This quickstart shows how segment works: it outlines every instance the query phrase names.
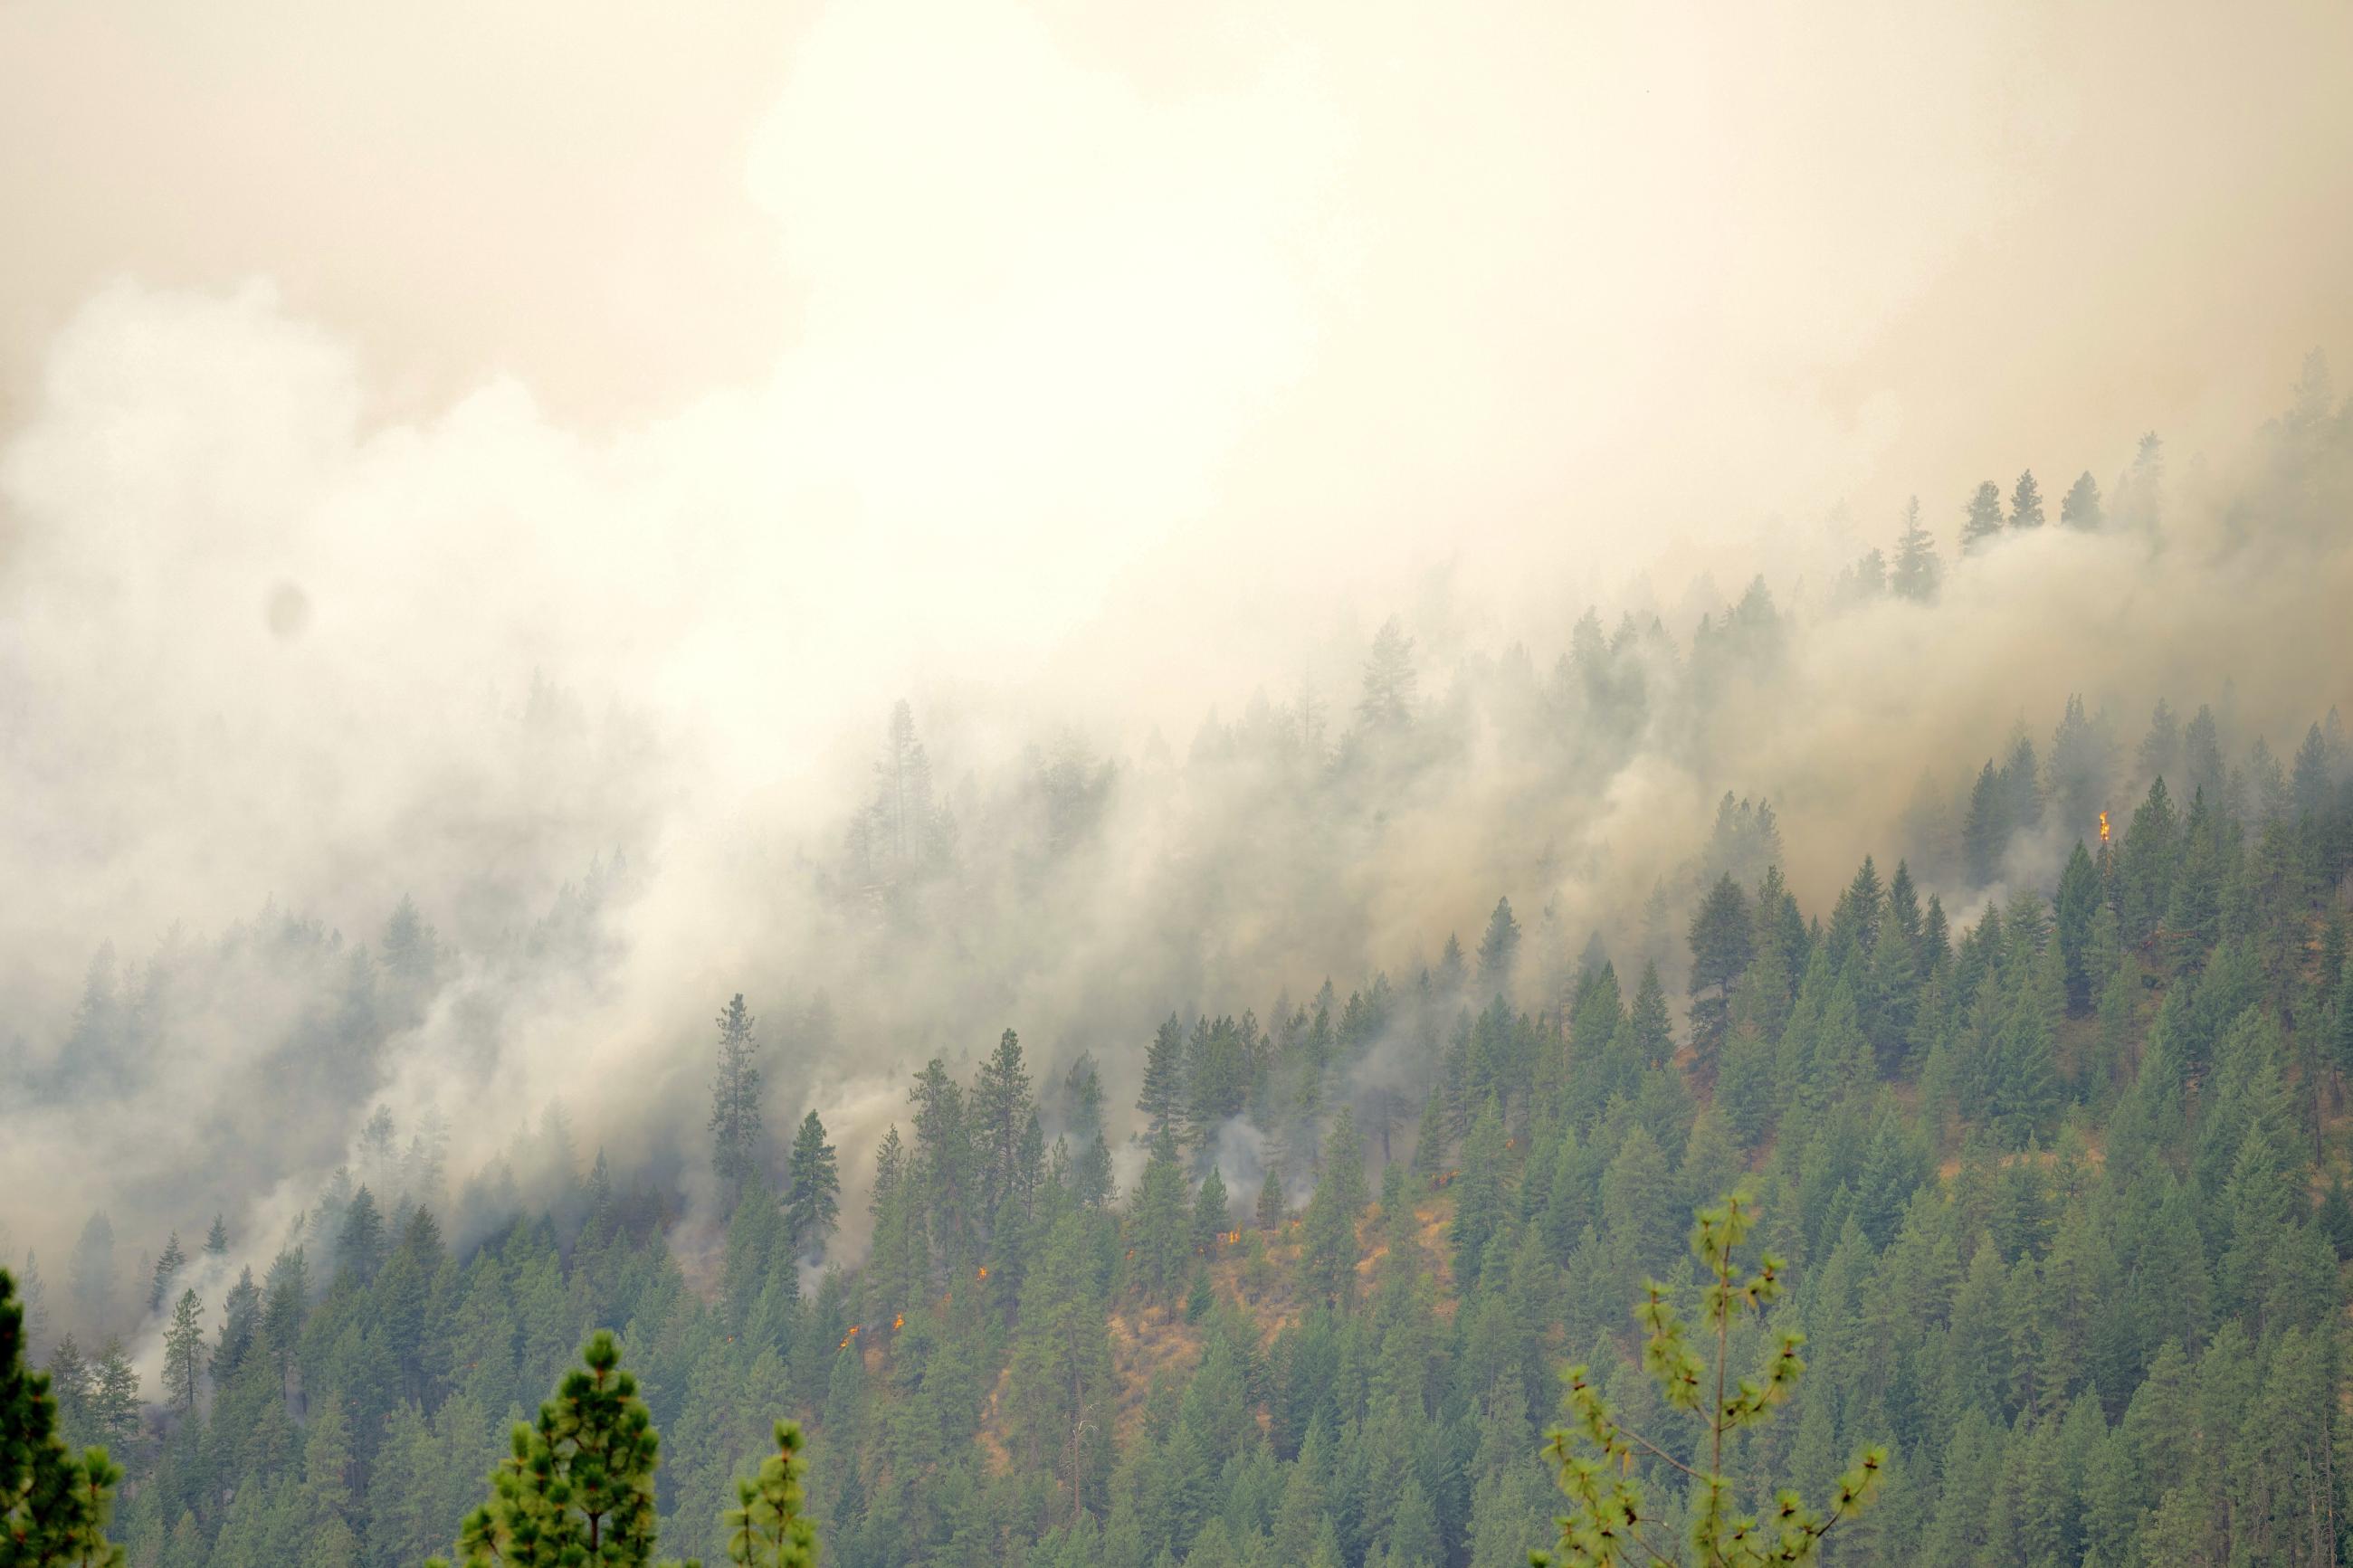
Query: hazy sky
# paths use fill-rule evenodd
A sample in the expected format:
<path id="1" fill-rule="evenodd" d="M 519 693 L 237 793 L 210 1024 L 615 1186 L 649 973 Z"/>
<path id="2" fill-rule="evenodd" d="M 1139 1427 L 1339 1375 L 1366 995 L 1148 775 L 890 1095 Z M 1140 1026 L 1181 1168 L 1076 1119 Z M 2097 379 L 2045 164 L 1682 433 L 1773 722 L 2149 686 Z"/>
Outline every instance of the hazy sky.
<path id="1" fill-rule="evenodd" d="M 283 312 L 350 352 L 359 421 L 431 420 L 496 377 L 513 377 L 556 428 L 603 440 L 691 414 L 724 388 L 760 398 L 779 469 L 818 457 L 824 504 L 778 508 L 777 527 L 835 510 L 881 531 L 990 529 L 992 550 L 1092 592 L 1179 537 L 1228 529 L 1287 569 L 1371 531 L 1408 556 L 1443 553 L 1457 530 L 1556 534 L 1563 556 L 1627 553 L 1627 534 L 1821 510 L 1843 496 L 1874 534 L 1913 489 L 1942 517 L 1979 473 L 2114 468 L 2147 425 L 2190 447 L 2241 431 L 2240 411 L 2353 322 L 2353 15 L 2343 4 L 1920 6 L 1526 5 L 943 4 L 700 6 L 684 16 L 618 5 L 9 4 L 0 6 L 0 203 L 19 217 L 0 261 L 0 420 L 37 417 L 43 363 L 69 321 L 115 280 L 213 299 L 267 278 Z"/>

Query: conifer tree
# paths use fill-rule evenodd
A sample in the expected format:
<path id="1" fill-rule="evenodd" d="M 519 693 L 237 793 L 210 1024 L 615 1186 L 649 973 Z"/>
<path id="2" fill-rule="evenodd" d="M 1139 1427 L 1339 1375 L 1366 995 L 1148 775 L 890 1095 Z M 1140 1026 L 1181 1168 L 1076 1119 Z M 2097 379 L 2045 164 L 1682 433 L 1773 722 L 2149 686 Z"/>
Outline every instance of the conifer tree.
<path id="1" fill-rule="evenodd" d="M 1186 1100 L 1183 1077 L 1185 1037 L 1180 1022 L 1173 1013 L 1159 1027 L 1148 1047 L 1143 1086 L 1136 1108 L 1146 1116 L 1148 1134 L 1155 1141 L 1164 1134 L 1174 1135 L 1184 1114 Z"/>
<path id="2" fill-rule="evenodd" d="M 754 1477 L 737 1480 L 738 1506 L 726 1511 L 729 1561 L 739 1568 L 816 1568 L 818 1549 L 814 1526 L 801 1515 L 807 1463 L 799 1455 L 804 1441 L 797 1423 L 779 1419 L 774 1429 L 775 1452 L 763 1460 Z"/>
<path id="3" fill-rule="evenodd" d="M 1444 1169 L 1450 1140 L 1446 1129 L 1447 1116 L 1443 1082 L 1433 1080 L 1418 1126 L 1412 1166 L 1417 1174 L 1434 1181 Z"/>
<path id="4" fill-rule="evenodd" d="M 385 1227 L 382 1214 L 370 1189 L 363 1184 L 352 1199 L 336 1238 L 335 1262 L 338 1274 L 348 1272 L 364 1283 L 374 1279 L 385 1256 Z"/>
<path id="5" fill-rule="evenodd" d="M 1258 1228 L 1262 1231 L 1272 1232 L 1280 1227 L 1287 1208 L 1287 1200 L 1278 1170 L 1270 1164 L 1265 1173 L 1256 1203 L 1254 1215 Z"/>
<path id="6" fill-rule="evenodd" d="M 654 1476 L 659 1443 L 633 1374 L 619 1367 L 619 1350 L 612 1334 L 599 1330 L 582 1349 L 583 1367 L 567 1372 L 533 1425 L 516 1424 L 512 1432 L 512 1456 L 491 1472 L 491 1499 L 466 1519 L 458 1542 L 464 1568 L 513 1564 L 518 1568 L 594 1563 L 602 1568 L 638 1568 L 650 1561 L 655 1542 Z"/>
<path id="7" fill-rule="evenodd" d="M 1019 1145 L 1031 1114 L 1030 1081 L 1016 1031 L 1003 1030 L 997 1049 L 979 1070 L 971 1098 L 971 1114 L 981 1169 L 981 1205 L 985 1213 L 993 1215 L 1008 1191 L 1014 1185 L 1019 1163 Z"/>
<path id="8" fill-rule="evenodd" d="M 1999 487 L 1993 480 L 1985 480 L 1978 487 L 1968 504 L 1960 537 L 1960 549 L 1964 555 L 1976 554 L 2000 533 L 2003 526 L 2002 504 Z"/>
<path id="9" fill-rule="evenodd" d="M 754 1018 L 747 1011 L 742 993 L 733 994 L 716 1020 L 720 1041 L 712 1088 L 712 1108 L 707 1129 L 713 1137 L 713 1168 L 723 1180 L 738 1189 L 755 1173 L 762 1116 L 759 1096 L 761 1075 L 755 1060 Z"/>
<path id="10" fill-rule="evenodd" d="M 1491 994 L 1508 994 L 1521 936 L 1520 928 L 1506 898 L 1499 898 L 1478 949 L 1481 980 Z"/>
<path id="11" fill-rule="evenodd" d="M 1919 604 L 1935 599 L 1941 577 L 1942 564 L 1936 554 L 1932 537 L 1921 523 L 1919 500 L 1915 495 L 1907 501 L 1904 527 L 1899 536 L 1895 559 L 1890 573 L 1890 585 L 1896 595 Z"/>
<path id="12" fill-rule="evenodd" d="M 223 1215 L 216 1214 L 213 1221 L 203 1247 L 207 1257 L 217 1259 L 226 1257 L 229 1247 L 229 1239 Z"/>
<path id="13" fill-rule="evenodd" d="M 2022 471 L 2013 489 L 2009 525 L 2013 530 L 2039 529 L 2044 525 L 2045 518 L 2042 494 L 2031 469 Z"/>
<path id="14" fill-rule="evenodd" d="M 1694 1563 L 1718 1568 L 1812 1561 L 1826 1535 L 1871 1503 L 1887 1469 L 1886 1449 L 1869 1446 L 1831 1488 L 1827 1513 L 1807 1506 L 1795 1490 L 1782 1490 L 1766 1520 L 1741 1513 L 1725 1457 L 1725 1438 L 1765 1421 L 1789 1395 L 1805 1367 L 1802 1333 L 1784 1330 L 1762 1369 L 1728 1385 L 1732 1329 L 1742 1315 L 1761 1317 L 1783 1291 L 1782 1261 L 1767 1251 L 1745 1272 L 1736 1257 L 1757 1220 L 1757 1205 L 1739 1190 L 1698 1213 L 1691 1246 L 1703 1268 L 1701 1330 L 1714 1341 L 1712 1356 L 1695 1345 L 1665 1286 L 1651 1280 L 1634 1314 L 1645 1336 L 1642 1363 L 1665 1408 L 1695 1418 L 1697 1441 L 1643 1435 L 1621 1421 L 1585 1365 L 1565 1373 L 1575 1426 L 1549 1432 L 1544 1452 L 1570 1506 L 1560 1521 L 1556 1552 L 1530 1555 L 1538 1567 L 1589 1568 Z M 1663 1536 L 1670 1510 L 1651 1507 L 1631 1470 L 1646 1456 L 1685 1476 L 1690 1489 L 1687 1542 Z"/>
<path id="15" fill-rule="evenodd" d="M 1172 1300 L 1192 1247 L 1185 1182 L 1173 1136 L 1165 1132 L 1155 1139 L 1152 1154 L 1140 1183 L 1130 1226 L 1136 1276 L 1148 1295 Z"/>
<path id="16" fill-rule="evenodd" d="M 151 1283 L 150 1298 L 147 1310 L 151 1315 L 161 1310 L 166 1300 L 171 1299 L 171 1287 L 187 1260 L 174 1231 L 170 1235 L 165 1247 L 154 1264 Z"/>
<path id="17" fill-rule="evenodd" d="M 11 1273 L 0 1268 L 0 1563 L 26 1568 L 121 1568 L 124 1549 L 108 1542 L 105 1532 L 111 1516 L 113 1490 L 123 1476 L 103 1447 L 90 1447 L 78 1458 L 69 1453 L 58 1432 L 58 1405 L 50 1392 L 50 1378 L 28 1367 L 23 1310 Z"/>
<path id="18" fill-rule="evenodd" d="M 201 1386 L 206 1360 L 200 1303 L 193 1288 L 180 1294 L 164 1337 L 164 1384 L 168 1403 L 184 1415 L 194 1411 Z"/>
<path id="19" fill-rule="evenodd" d="M 1690 991 L 1692 998 L 1691 1019 L 1694 1046 L 1704 1063 L 1713 1063 L 1728 1023 L 1732 989 L 1755 958 L 1756 932 L 1748 901 L 1741 887 L 1726 872 L 1714 884 L 1693 918 L 1688 935 L 1693 960 Z"/>
<path id="20" fill-rule="evenodd" d="M 219 1337 L 207 1366 L 215 1384 L 225 1384 L 253 1352 L 261 1329 L 262 1294 L 253 1279 L 250 1268 L 246 1268 L 224 1300 L 224 1318 Z"/>
<path id="21" fill-rule="evenodd" d="M 1197 1194 L 1194 1206 L 1196 1242 L 1206 1254 L 1211 1255 L 1231 1227 L 1229 1197 L 1220 1171 L 1213 1163 Z"/>
<path id="22" fill-rule="evenodd" d="M 2063 525 L 2084 531 L 2096 531 L 2104 525 L 2105 516 L 2099 489 L 2091 473 L 2086 469 L 2071 486 L 2062 501 L 2061 521 Z"/>
<path id="23" fill-rule="evenodd" d="M 825 1127 L 814 1108 L 806 1114 L 796 1136 L 788 1171 L 789 1188 L 785 1212 L 795 1257 L 813 1259 L 823 1256 L 826 1244 L 837 1227 L 840 1192 L 835 1145 L 826 1141 Z"/>

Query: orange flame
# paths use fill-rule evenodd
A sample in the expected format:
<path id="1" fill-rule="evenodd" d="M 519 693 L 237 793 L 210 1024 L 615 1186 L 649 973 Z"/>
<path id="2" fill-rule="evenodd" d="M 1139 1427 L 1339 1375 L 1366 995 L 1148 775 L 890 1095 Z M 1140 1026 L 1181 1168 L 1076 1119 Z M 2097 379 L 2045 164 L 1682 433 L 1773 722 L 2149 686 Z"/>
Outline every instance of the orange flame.
<path id="1" fill-rule="evenodd" d="M 981 1280 L 987 1279 L 988 1276 L 988 1270 L 985 1265 L 978 1268 L 977 1275 L 977 1279 Z"/>
<path id="2" fill-rule="evenodd" d="M 892 1325 L 893 1331 L 903 1328 L 905 1320 L 902 1312 L 895 1317 Z"/>
<path id="3" fill-rule="evenodd" d="M 838 1349 L 848 1348 L 860 1331 L 860 1325 L 853 1325 L 848 1331 L 840 1342 Z"/>
<path id="4" fill-rule="evenodd" d="M 2110 843 L 2111 832 L 2108 813 L 2103 809 L 2099 814 L 2099 837 L 2104 847 Z"/>

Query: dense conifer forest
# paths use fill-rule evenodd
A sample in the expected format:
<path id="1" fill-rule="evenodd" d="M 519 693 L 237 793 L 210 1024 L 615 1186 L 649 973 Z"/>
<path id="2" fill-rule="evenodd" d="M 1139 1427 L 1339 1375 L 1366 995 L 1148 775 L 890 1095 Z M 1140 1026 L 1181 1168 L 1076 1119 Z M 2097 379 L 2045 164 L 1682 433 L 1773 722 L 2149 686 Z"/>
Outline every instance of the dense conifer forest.
<path id="1" fill-rule="evenodd" d="M 1577 951 L 1509 900 L 1411 968 L 1334 975 L 1306 995 L 1216 994 L 1049 1063 L 1009 1026 L 969 1066 L 937 1057 L 902 1079 L 878 1141 L 846 1149 L 785 1081 L 838 1026 L 824 998 L 713 997 L 699 1187 L 580 1146 L 560 1105 L 490 1165 L 454 1179 L 444 1123 L 403 1126 L 382 1106 L 286 1234 L 254 1237 L 201 1208 L 156 1237 L 90 1215 L 69 1258 L 24 1260 L 22 1345 L 47 1376 L 66 1450 L 99 1444 L 81 1485 L 121 1474 L 106 1530 L 138 1568 L 396 1567 L 451 1552 L 517 1563 L 529 1458 L 471 1523 L 516 1424 L 565 1387 L 516 1452 L 588 1452 L 581 1423 L 659 1433 L 659 1457 L 597 1448 L 617 1496 L 607 1553 L 787 1562 L 814 1537 L 841 1568 L 999 1562 L 1036 1568 L 1504 1568 L 1541 1550 L 1615 1561 L 1554 1521 L 1631 1512 L 1676 1542 L 1705 1507 L 1731 1516 L 1873 1494 L 1819 1539 L 1826 1561 L 1944 1564 L 2336 1563 L 2345 1533 L 2346 1258 L 2353 1256 L 2344 1081 L 2353 1068 L 2353 771 L 2333 711 L 2274 747 L 2208 704 L 2158 703 L 2138 735 L 2071 698 L 2047 730 L 1989 736 L 1975 780 L 1813 907 L 1793 893 L 1774 806 L 1728 795 L 1670 885 Z M 1610 738 L 1705 710 L 1715 668 L 1763 659 L 1792 631 L 1761 583 L 1677 650 L 1656 630 L 1579 625 L 1553 679 L 1516 688 L 1506 664 L 1429 703 L 1396 623 L 1372 642 L 1353 721 L 1324 743 L 1305 706 L 1204 731 L 1187 770 L 1252 769 L 1302 821 L 1360 822 L 1482 723 L 1515 719 L 1532 752 L 1563 703 L 1586 744 L 1550 753 L 1559 780 L 1611 771 Z M 277 1057 L 311 1095 L 365 1085 L 398 1031 L 438 1004 L 451 957 L 417 902 L 403 901 L 368 949 L 280 912 L 157 958 L 134 983 L 101 953 L 49 1077 L 20 1071 L 17 1093 L 69 1098 L 168 1041 L 174 1017 L 263 969 L 310 991 Z M 815 872 L 857 931 L 916 928 L 978 852 L 934 798 L 904 707 L 839 858 Z M 511 960 L 595 968 L 597 904 L 628 872 L 608 867 L 518 940 Z M 1746 1419 L 1689 1426 L 1702 1329 L 1711 1367 L 1763 1368 Z M 1072 841 L 1114 775 L 1069 763 L 1039 786 Z M 765 1505 L 769 1555 L 748 1560 L 744 1520 Z"/>
<path id="2" fill-rule="evenodd" d="M 2353 0 L 1975 5 L 986 0 L 1 3 L 0 296 L 0 1568 L 2334 1568 L 2352 1562 L 2353 910 L 2353 404 L 2329 370 L 2353 341 Z"/>

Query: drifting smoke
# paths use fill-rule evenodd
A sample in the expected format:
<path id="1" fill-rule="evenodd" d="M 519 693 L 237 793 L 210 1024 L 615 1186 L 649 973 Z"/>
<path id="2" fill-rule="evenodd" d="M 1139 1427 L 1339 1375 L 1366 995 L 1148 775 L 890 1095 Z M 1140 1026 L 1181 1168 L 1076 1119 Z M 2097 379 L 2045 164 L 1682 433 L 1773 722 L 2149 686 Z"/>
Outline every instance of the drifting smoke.
<path id="1" fill-rule="evenodd" d="M 1962 18 L 1894 34 L 1875 12 L 1749 20 L 1653 8 L 1602 26 L 1551 6 L 1498 7 L 1425 37 L 1409 15 L 1333 6 L 1274 37 L 1238 6 L 1127 30 L 1081 12 L 983 5 L 832 7 L 788 38 L 720 37 L 630 68 L 631 34 L 564 14 L 556 74 L 590 100 L 686 98 L 701 60 L 729 70 L 659 144 L 687 177 L 623 211 L 581 197 L 558 224 L 521 195 L 562 164 L 494 71 L 456 103 L 457 141 L 394 153 L 393 185 L 431 190 L 432 245 L 336 187 L 351 125 L 275 165 L 321 223 L 252 212 L 258 252 L 201 226 L 26 246 L 0 279 L 38 307 L 1 349 L 16 401 L 0 451 L 0 1218 L 52 1260 L 102 1205 L 131 1255 L 228 1214 L 241 1261 L 266 1259 L 388 1106 L 404 1142 L 438 1121 L 461 1212 L 549 1194 L 596 1151 L 698 1213 L 712 1012 L 739 990 L 762 1017 L 771 1140 L 814 1106 L 842 1152 L 849 1219 L 912 1069 L 936 1054 L 961 1074 L 1010 1025 L 1049 1085 L 1082 1048 L 1102 1060 L 1124 1185 L 1136 1057 L 1155 1021 L 1417 973 L 1508 895 L 1525 930 L 1520 999 L 1546 1006 L 1588 942 L 1668 963 L 1724 793 L 1772 803 L 1794 885 L 1814 908 L 1866 852 L 1949 860 L 1954 804 L 2021 722 L 2040 746 L 2074 693 L 2131 747 L 2157 698 L 2221 710 L 2235 759 L 2257 735 L 2283 752 L 2349 690 L 2347 418 L 2300 358 L 2312 342 L 2353 342 L 2350 109 L 2322 63 L 2347 58 L 2346 11 Z M 2113 503 L 2104 531 L 2047 527 L 1955 563 L 1960 499 L 2032 463 L 2052 492 L 2089 468 Z M 1832 590 L 1918 490 L 1948 569 L 1935 604 Z M 142 190 L 182 121 L 115 101 L 131 136 L 77 153 L 91 189 Z M 28 5 L 1 16 L 0 89 L 87 44 L 71 17 Z M 1358 705 L 1388 616 L 1411 638 L 1409 723 Z M 1402 1089 L 1420 1041 L 1389 1034 L 1361 1060 L 1355 1095 Z M 2094 824 L 2052 816 L 2001 869 L 2031 882 Z M 1229 1121 L 1218 1154 L 1239 1202 L 1264 1172 L 1264 1133 Z M 269 65 L 251 115 L 302 101 L 292 68 Z M 224 120 L 218 162 L 253 156 L 253 116 Z M 650 213 L 689 245 L 615 249 Z M 2136 451 L 2148 425 L 2168 433 L 2163 478 Z M 197 62 L 197 81 L 248 80 L 243 59 Z M 418 33 L 477 42 L 455 11 Z"/>

